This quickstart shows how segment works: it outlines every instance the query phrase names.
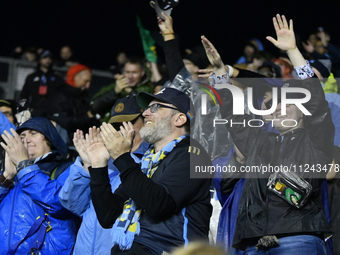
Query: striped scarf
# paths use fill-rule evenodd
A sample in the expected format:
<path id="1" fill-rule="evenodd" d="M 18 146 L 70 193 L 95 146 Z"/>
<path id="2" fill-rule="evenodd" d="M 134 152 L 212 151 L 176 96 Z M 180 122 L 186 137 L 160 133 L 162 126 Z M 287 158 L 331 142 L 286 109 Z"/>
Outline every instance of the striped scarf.
<path id="1" fill-rule="evenodd" d="M 131 248 L 135 235 L 140 233 L 140 225 L 139 221 L 143 208 L 139 207 L 131 198 L 125 202 L 122 214 L 118 217 L 112 228 L 111 232 L 113 243 L 119 245 L 120 250 L 128 250 Z M 149 178 L 151 178 L 157 169 L 162 160 L 172 151 L 181 140 L 188 135 L 184 135 L 175 139 L 162 148 L 163 149 L 156 153 L 154 147 L 152 146 L 146 151 L 142 159 L 141 167 L 141 171 Z"/>

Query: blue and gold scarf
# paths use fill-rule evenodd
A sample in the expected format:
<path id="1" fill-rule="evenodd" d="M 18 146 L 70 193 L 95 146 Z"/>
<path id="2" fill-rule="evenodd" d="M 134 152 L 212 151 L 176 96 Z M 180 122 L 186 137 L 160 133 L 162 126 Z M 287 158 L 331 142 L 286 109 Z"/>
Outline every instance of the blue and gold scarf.
<path id="1" fill-rule="evenodd" d="M 112 239 L 114 243 L 119 245 L 120 250 L 128 250 L 131 248 L 135 235 L 140 233 L 140 226 L 139 219 L 142 212 L 142 208 L 140 207 L 130 198 L 124 205 L 123 212 L 117 219 L 111 230 Z M 152 146 L 146 151 L 142 159 L 141 167 L 141 171 L 149 178 L 154 174 L 162 160 L 172 151 L 181 140 L 188 135 L 184 135 L 175 139 L 162 148 L 163 149 L 156 153 L 154 147 Z"/>

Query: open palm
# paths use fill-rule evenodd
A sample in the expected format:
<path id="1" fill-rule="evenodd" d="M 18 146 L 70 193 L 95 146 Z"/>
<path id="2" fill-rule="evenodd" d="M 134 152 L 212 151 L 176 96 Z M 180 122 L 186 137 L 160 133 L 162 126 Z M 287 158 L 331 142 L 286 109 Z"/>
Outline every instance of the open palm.
<path id="1" fill-rule="evenodd" d="M 280 49 L 285 51 L 294 49 L 296 48 L 296 44 L 294 32 L 293 27 L 293 22 L 291 19 L 290 21 L 289 27 L 287 21 L 284 15 L 280 16 L 278 13 L 273 19 L 273 22 L 277 37 L 277 40 L 270 36 L 267 36 L 266 39 L 273 43 L 276 47 Z"/>

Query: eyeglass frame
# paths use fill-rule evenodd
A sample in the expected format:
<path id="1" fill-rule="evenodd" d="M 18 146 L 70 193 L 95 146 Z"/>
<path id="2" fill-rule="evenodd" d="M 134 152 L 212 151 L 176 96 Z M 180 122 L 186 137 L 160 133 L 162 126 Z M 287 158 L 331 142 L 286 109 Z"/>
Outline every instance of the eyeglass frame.
<path id="1" fill-rule="evenodd" d="M 179 109 L 169 106 L 158 103 L 154 103 L 156 104 L 153 104 L 149 106 L 145 109 L 145 111 L 149 109 L 150 109 L 150 112 L 153 113 L 157 112 L 160 106 L 162 107 L 171 109 L 179 111 Z M 156 109 L 154 110 L 151 109 L 151 107 L 155 107 L 156 105 Z"/>

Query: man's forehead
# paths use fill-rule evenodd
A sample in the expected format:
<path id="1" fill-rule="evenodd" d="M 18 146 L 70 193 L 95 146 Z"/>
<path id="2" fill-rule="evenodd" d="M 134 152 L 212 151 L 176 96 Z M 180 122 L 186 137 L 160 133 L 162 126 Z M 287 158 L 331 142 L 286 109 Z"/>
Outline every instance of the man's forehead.
<path id="1" fill-rule="evenodd" d="M 139 72 L 140 70 L 141 72 L 142 68 L 139 64 L 135 63 L 131 63 L 128 62 L 125 64 L 124 71 L 138 70 Z"/>

